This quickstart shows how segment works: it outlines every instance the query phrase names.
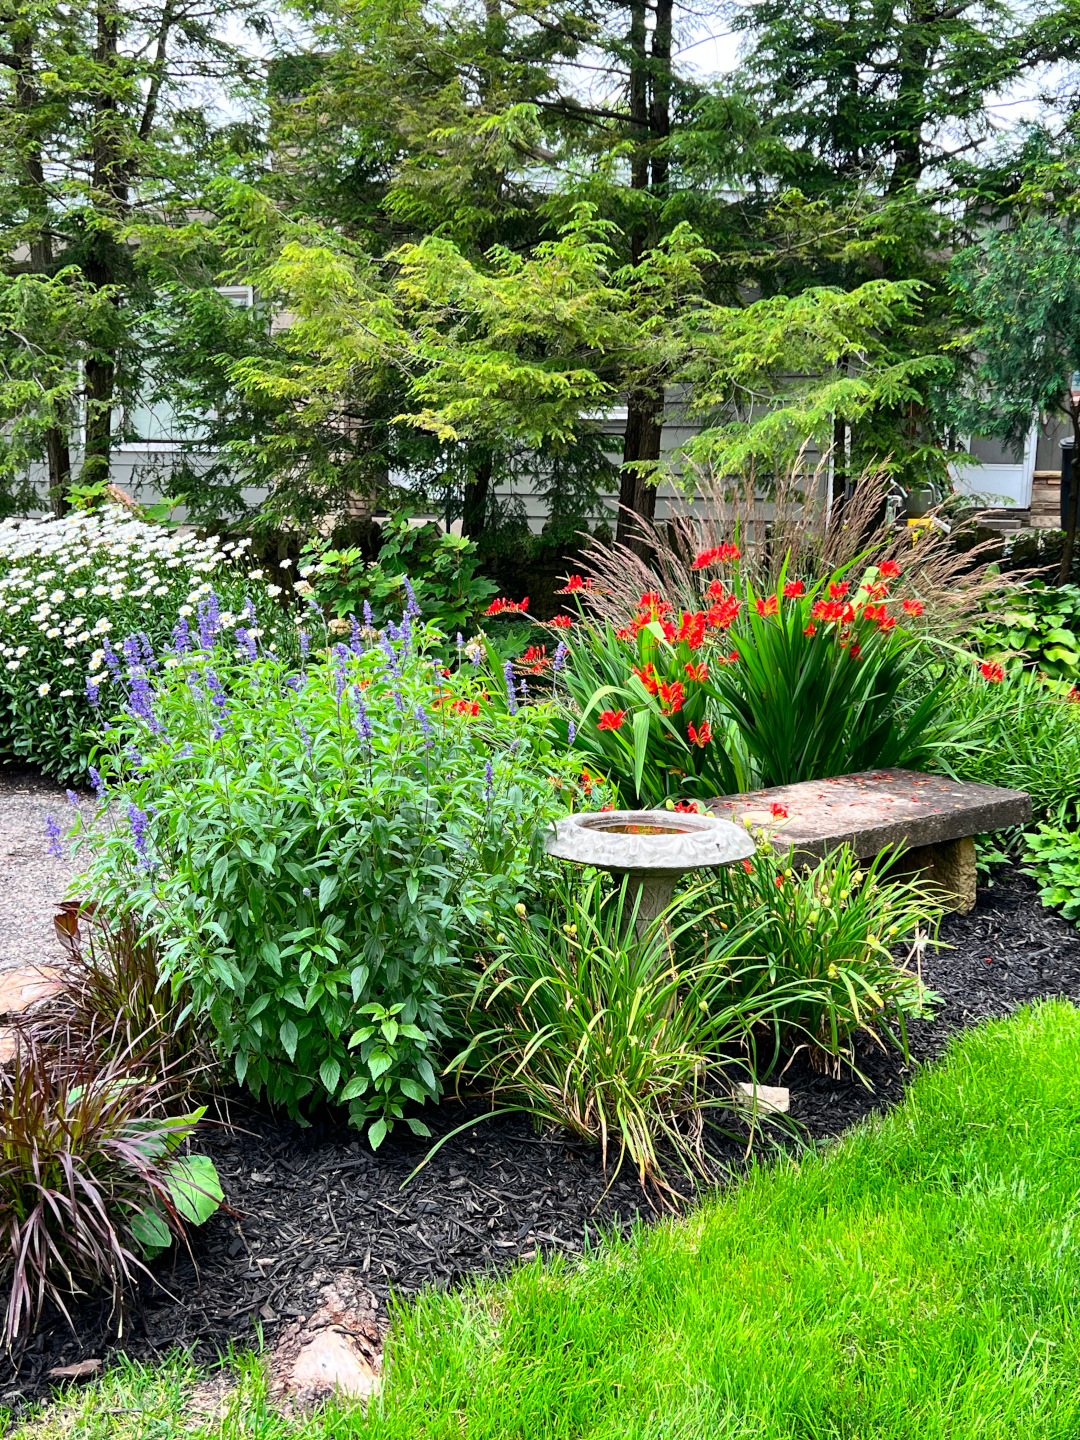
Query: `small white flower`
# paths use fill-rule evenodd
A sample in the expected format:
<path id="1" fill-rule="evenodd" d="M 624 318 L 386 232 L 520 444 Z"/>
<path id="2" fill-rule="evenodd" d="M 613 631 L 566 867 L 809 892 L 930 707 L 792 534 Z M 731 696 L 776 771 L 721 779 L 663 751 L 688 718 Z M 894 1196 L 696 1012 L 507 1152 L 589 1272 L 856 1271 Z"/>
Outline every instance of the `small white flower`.
<path id="1" fill-rule="evenodd" d="M 48 682 L 43 682 L 37 686 L 37 693 L 40 697 L 44 697 L 50 693 L 51 687 Z"/>
<path id="2" fill-rule="evenodd" d="M 59 692 L 61 698 L 69 698 L 73 697 L 74 693 L 73 689 L 66 689 Z"/>
<path id="3" fill-rule="evenodd" d="M 20 667 L 20 662 L 17 660 L 11 660 L 6 663 L 5 668 L 9 671 L 17 671 Z"/>
<path id="4" fill-rule="evenodd" d="M 282 593 L 282 587 L 277 585 L 269 585 L 267 588 L 267 594 L 272 597 L 276 597 Z"/>
<path id="5" fill-rule="evenodd" d="M 65 648 L 70 649 L 74 648 L 78 643 L 77 637 L 69 636 L 64 639 L 64 644 Z"/>
<path id="6" fill-rule="evenodd" d="M 223 628 L 233 628 L 237 622 L 237 618 L 231 611 L 223 611 L 220 615 L 220 623 Z"/>
<path id="7" fill-rule="evenodd" d="M 104 634 L 109 632 L 113 627 L 112 622 L 106 617 L 100 617 L 95 624 L 93 628 L 93 633 L 98 634 Z"/>
<path id="8" fill-rule="evenodd" d="M 20 645 L 14 652 L 16 657 L 22 659 L 28 652 L 29 647 L 25 645 Z"/>
<path id="9" fill-rule="evenodd" d="M 97 597 L 103 597 L 107 596 L 109 592 L 107 587 L 99 584 L 92 587 L 92 594 Z"/>
<path id="10" fill-rule="evenodd" d="M 164 659 L 163 663 L 165 670 L 172 670 L 177 668 L 180 666 L 181 662 L 179 658 L 175 656 L 169 656 Z"/>
<path id="11" fill-rule="evenodd" d="M 66 597 L 65 592 L 61 589 L 56 589 L 48 597 L 50 601 L 55 604 L 62 603 Z"/>
<path id="12" fill-rule="evenodd" d="M 67 667 L 74 665 L 76 661 L 75 657 L 71 656 L 67 656 L 62 658 L 60 662 L 62 666 Z"/>
<path id="13" fill-rule="evenodd" d="M 286 558 L 280 562 L 280 568 L 285 569 L 290 568 L 293 563 L 291 559 Z"/>
<path id="14" fill-rule="evenodd" d="M 75 637 L 79 643 L 85 643 L 90 640 L 91 636 L 90 632 L 86 630 L 83 630 Z"/>
<path id="15" fill-rule="evenodd" d="M 295 584 L 294 589 L 297 594 L 302 595 L 310 595 L 314 593 L 313 588 L 309 582 L 305 580 L 300 580 Z"/>
<path id="16" fill-rule="evenodd" d="M 163 597 L 169 595 L 169 587 L 166 585 L 158 585 L 153 592 L 156 597 Z"/>
<path id="17" fill-rule="evenodd" d="M 260 580 L 264 578 L 265 574 L 264 570 L 260 569 L 256 569 L 249 572 L 248 578 L 252 580 Z"/>
<path id="18" fill-rule="evenodd" d="M 194 607 L 190 604 L 186 604 L 179 607 L 179 611 L 178 612 L 181 617 L 186 617 L 192 615 L 194 612 Z"/>
<path id="19" fill-rule="evenodd" d="M 171 557 L 166 562 L 166 568 L 171 569 L 175 569 L 181 567 L 182 561 L 176 557 Z"/>
<path id="20" fill-rule="evenodd" d="M 298 567 L 298 574 L 305 579 L 315 568 L 314 566 L 306 565 Z"/>
<path id="21" fill-rule="evenodd" d="M 78 600 L 84 598 L 88 592 L 86 586 L 81 586 L 73 589 L 73 597 Z"/>

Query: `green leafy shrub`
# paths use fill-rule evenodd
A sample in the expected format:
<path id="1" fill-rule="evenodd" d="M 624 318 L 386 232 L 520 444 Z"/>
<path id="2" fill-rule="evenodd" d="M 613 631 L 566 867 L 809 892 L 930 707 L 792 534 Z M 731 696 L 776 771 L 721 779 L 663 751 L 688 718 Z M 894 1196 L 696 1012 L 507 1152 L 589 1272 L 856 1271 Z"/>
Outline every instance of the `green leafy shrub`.
<path id="1" fill-rule="evenodd" d="M 207 1157 L 179 1153 L 205 1112 L 171 1115 L 164 1110 L 170 1089 L 169 1077 L 148 1078 L 141 1058 L 127 1049 L 101 1059 L 82 1048 L 55 1050 L 39 1043 L 31 1029 L 20 1030 L 13 1057 L 0 1071 L 0 1277 L 10 1286 L 3 1335 L 9 1345 L 35 1323 L 47 1298 L 67 1316 L 67 1302 L 88 1286 L 111 1288 L 114 1305 L 148 1259 L 214 1213 L 223 1198 L 214 1165 Z"/>
<path id="2" fill-rule="evenodd" d="M 469 636 L 497 587 L 479 572 L 480 563 L 476 544 L 430 523 L 413 527 L 410 513 L 404 512 L 383 522 L 384 539 L 376 561 L 366 563 L 360 550 L 335 551 L 316 541 L 302 555 L 300 573 L 313 588 L 317 602 L 328 614 L 341 618 L 363 614 L 366 601 L 370 623 L 381 626 L 399 616 L 410 602 L 410 589 L 425 616 L 452 640 L 459 631 Z"/>
<path id="3" fill-rule="evenodd" d="M 984 614 L 972 629 L 972 639 L 986 659 L 999 663 L 1008 671 L 1024 667 L 1033 668 L 1056 680 L 1073 684 L 1080 678 L 1080 588 L 1075 585 L 1049 586 L 1038 580 L 992 593 L 984 603 Z"/>
<path id="4" fill-rule="evenodd" d="M 701 572 L 730 565 L 730 584 L 715 578 L 703 592 L 700 610 L 676 610 L 656 591 L 642 595 L 636 612 L 621 629 L 589 623 L 574 629 L 565 684 L 577 745 L 618 785 L 624 802 L 656 804 L 679 793 L 700 797 L 823 777 L 885 765 L 926 765 L 949 735 L 944 678 L 926 684 L 914 706 L 902 700 L 932 660 L 920 634 L 909 626 L 921 612 L 919 601 L 909 598 L 899 605 L 889 599 L 889 582 L 900 573 L 895 563 L 862 569 L 856 581 L 854 563 L 808 586 L 781 573 L 774 593 L 760 596 L 739 570 L 737 547 L 724 545 L 699 555 L 693 564 Z"/>
<path id="5" fill-rule="evenodd" d="M 258 570 L 246 574 L 238 564 L 248 543 L 199 539 L 138 520 L 117 505 L 49 520 L 8 520 L 0 524 L 0 753 L 37 765 L 65 784 L 84 781 L 100 727 L 86 694 L 87 676 L 106 689 L 111 680 L 105 657 L 110 638 L 143 631 L 154 645 L 166 639 L 180 609 L 191 613 L 215 584 L 223 613 L 263 634 L 267 644 L 295 642 L 295 628 L 285 624 L 272 598 L 279 588 L 268 584 Z"/>
<path id="6" fill-rule="evenodd" d="M 117 795 L 105 797 L 90 843 L 84 889 L 111 915 L 129 914 L 159 944 L 163 977 L 190 987 L 192 1010 L 210 1030 L 216 1054 L 231 1061 L 237 1078 L 299 1117 L 304 1103 L 344 1102 L 377 1146 L 409 1102 L 423 1103 L 440 1093 L 432 1059 L 444 1034 L 442 976 L 468 949 L 482 915 L 503 915 L 544 880 L 543 830 L 576 796 L 570 756 L 551 752 L 545 708 L 496 703 L 469 664 L 454 675 L 432 663 L 428 635 L 408 614 L 377 641 L 355 624 L 353 645 L 338 644 L 296 673 L 249 641 L 242 646 L 203 610 L 198 645 L 182 631 L 160 665 L 128 645 L 127 715 L 116 736 Z"/>
<path id="7" fill-rule="evenodd" d="M 936 930 L 942 911 L 941 899 L 921 881 L 890 876 L 886 855 L 863 868 L 847 846 L 834 851 L 812 869 L 794 870 L 783 852 L 773 848 L 767 833 L 761 833 L 754 860 L 722 869 L 715 884 L 718 903 L 709 923 L 729 926 L 733 935 L 746 916 L 755 919 L 752 933 L 730 945 L 735 964 L 752 955 L 763 959 L 770 985 L 781 987 L 782 1000 L 774 1021 L 779 1049 L 806 1044 L 816 1068 L 838 1070 L 842 1059 L 853 1064 L 853 1036 L 860 1031 L 876 1038 L 883 1034 L 906 1052 L 906 1020 L 924 1014 L 934 998 L 923 986 L 920 975 L 895 959 L 892 951 L 909 941 L 927 941 Z M 736 975 L 731 982 L 736 995 L 742 990 Z"/>
<path id="8" fill-rule="evenodd" d="M 1043 822 L 1034 831 L 1023 835 L 1025 872 L 1039 883 L 1039 897 L 1044 905 L 1060 910 L 1066 919 L 1080 923 L 1080 833 L 1063 825 Z"/>
<path id="9" fill-rule="evenodd" d="M 551 907 L 512 917 L 482 960 L 472 988 L 464 995 L 460 1024 L 472 1037 L 448 1067 L 461 1086 L 493 1096 L 493 1104 L 518 1108 L 602 1146 L 605 1168 L 610 1148 L 617 1150 L 616 1174 L 628 1155 L 643 1181 L 668 1189 L 663 1150 L 670 1150 L 687 1171 L 704 1171 L 703 1118 L 709 1111 L 732 1110 L 731 1089 L 718 1082 L 752 1073 L 746 1061 L 753 1024 L 769 1017 L 778 1003 L 759 964 L 728 966 L 723 959 L 742 941 L 752 950 L 753 937 L 740 920 L 706 958 L 701 947 L 701 892 L 679 895 L 661 918 L 637 931 L 635 903 L 625 884 L 613 890 L 605 877 L 594 876 L 580 886 L 562 881 Z"/>
<path id="10" fill-rule="evenodd" d="M 1030 672 L 1003 672 L 1000 679 L 989 678 L 976 667 L 962 666 L 954 672 L 948 701 L 955 721 L 955 735 L 965 737 L 941 748 L 937 766 L 964 780 L 978 781 L 1029 792 L 1036 817 L 1077 817 L 1080 794 L 1080 705 Z M 990 666 L 991 677 L 998 673 Z"/>

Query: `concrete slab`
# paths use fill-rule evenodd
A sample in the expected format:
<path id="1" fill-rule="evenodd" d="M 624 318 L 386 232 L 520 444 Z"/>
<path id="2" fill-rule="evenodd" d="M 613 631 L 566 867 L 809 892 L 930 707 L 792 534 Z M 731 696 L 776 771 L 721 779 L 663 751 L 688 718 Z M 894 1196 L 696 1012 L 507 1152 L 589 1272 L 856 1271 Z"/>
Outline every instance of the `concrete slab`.
<path id="1" fill-rule="evenodd" d="M 1023 792 L 892 767 L 713 799 L 706 807 L 717 816 L 768 830 L 775 848 L 788 848 L 795 863 L 815 863 L 831 850 L 848 843 L 859 859 L 870 859 L 888 846 L 915 849 L 934 847 L 1031 821 L 1031 799 Z"/>

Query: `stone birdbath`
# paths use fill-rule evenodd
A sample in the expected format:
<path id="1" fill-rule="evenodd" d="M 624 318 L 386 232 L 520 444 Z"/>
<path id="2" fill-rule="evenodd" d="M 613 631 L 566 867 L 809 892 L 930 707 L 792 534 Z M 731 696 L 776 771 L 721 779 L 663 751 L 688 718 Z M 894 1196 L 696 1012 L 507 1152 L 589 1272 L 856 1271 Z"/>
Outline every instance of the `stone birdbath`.
<path id="1" fill-rule="evenodd" d="M 618 810 L 574 814 L 559 821 L 546 841 L 546 851 L 557 858 L 629 876 L 628 900 L 638 899 L 637 929 L 640 936 L 668 905 L 677 883 L 685 873 L 702 868 L 720 868 L 754 854 L 755 843 L 746 828 L 710 815 L 653 810 Z"/>

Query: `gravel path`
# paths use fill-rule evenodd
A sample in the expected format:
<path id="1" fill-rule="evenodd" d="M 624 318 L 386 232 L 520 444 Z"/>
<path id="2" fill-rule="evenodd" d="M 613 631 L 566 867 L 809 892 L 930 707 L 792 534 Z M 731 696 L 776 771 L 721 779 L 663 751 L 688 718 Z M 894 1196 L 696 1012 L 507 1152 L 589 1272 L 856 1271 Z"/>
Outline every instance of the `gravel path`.
<path id="1" fill-rule="evenodd" d="M 46 821 L 51 814 L 66 832 L 73 817 L 64 789 L 29 769 L 7 767 L 0 770 L 0 969 L 55 960 L 61 955 L 53 927 L 53 902 L 63 899 L 73 871 L 69 860 L 50 857 Z M 88 813 L 91 801 L 83 799 Z"/>

